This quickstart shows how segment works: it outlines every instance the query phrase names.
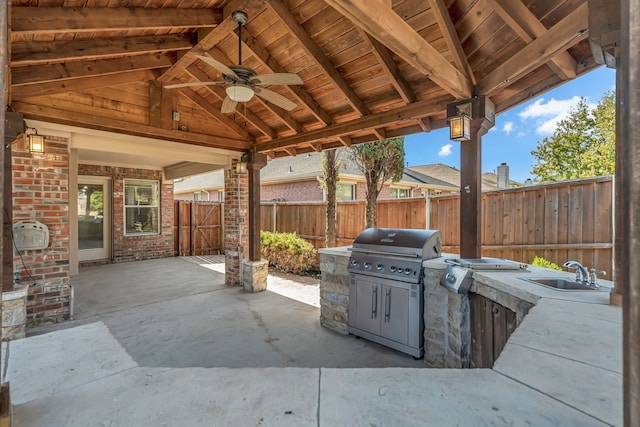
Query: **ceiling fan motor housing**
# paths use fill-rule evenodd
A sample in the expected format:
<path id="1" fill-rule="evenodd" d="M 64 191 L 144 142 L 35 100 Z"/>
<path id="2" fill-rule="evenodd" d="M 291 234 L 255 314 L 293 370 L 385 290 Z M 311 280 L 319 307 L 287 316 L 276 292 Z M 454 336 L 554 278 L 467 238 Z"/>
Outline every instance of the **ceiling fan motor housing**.
<path id="1" fill-rule="evenodd" d="M 239 25 L 242 26 L 246 25 L 248 21 L 248 17 L 246 13 L 242 11 L 234 11 L 232 14 L 232 20 Z"/>

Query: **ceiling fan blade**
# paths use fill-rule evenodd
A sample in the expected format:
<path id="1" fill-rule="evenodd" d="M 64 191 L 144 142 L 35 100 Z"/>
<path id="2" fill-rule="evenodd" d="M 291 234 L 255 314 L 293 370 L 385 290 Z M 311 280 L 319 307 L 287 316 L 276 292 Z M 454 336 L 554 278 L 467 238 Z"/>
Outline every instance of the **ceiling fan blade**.
<path id="1" fill-rule="evenodd" d="M 270 73 L 264 74 L 257 75 L 251 79 L 251 83 L 255 84 L 266 85 L 299 85 L 304 84 L 302 80 L 297 74 L 293 73 Z"/>
<path id="2" fill-rule="evenodd" d="M 283 96 L 277 93 L 267 89 L 254 87 L 253 89 L 256 95 L 272 103 L 277 106 L 282 108 L 287 111 L 291 111 L 298 105 Z"/>
<path id="3" fill-rule="evenodd" d="M 192 82 L 188 83 L 184 83 L 169 85 L 164 86 L 164 88 L 169 89 L 188 87 L 200 86 L 211 85 L 216 85 L 225 84 L 222 82 Z"/>
<path id="4" fill-rule="evenodd" d="M 238 77 L 234 71 L 230 68 L 224 64 L 210 57 L 202 56 L 198 56 L 199 59 L 205 62 L 209 65 L 223 73 L 223 74 L 231 76 L 237 79 Z"/>
<path id="5" fill-rule="evenodd" d="M 233 100 L 228 96 L 226 96 L 223 101 L 221 111 L 221 113 L 226 114 L 234 112 L 237 104 L 237 102 Z"/>

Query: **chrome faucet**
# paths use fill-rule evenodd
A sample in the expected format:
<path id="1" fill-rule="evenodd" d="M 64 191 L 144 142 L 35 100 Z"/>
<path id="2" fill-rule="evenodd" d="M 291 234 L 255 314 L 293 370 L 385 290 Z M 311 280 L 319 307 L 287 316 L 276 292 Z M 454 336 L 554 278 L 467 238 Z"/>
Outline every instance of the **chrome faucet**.
<path id="1" fill-rule="evenodd" d="M 599 286 L 597 282 L 597 274 L 603 275 L 606 274 L 606 271 L 600 270 L 598 270 L 594 268 L 593 267 L 590 271 L 590 277 L 589 286 L 596 288 L 600 287 Z"/>
<path id="2" fill-rule="evenodd" d="M 562 266 L 568 269 L 576 269 L 576 277 L 575 281 L 582 284 L 589 285 L 590 284 L 589 279 L 589 275 L 588 270 L 577 261 L 567 261 Z"/>

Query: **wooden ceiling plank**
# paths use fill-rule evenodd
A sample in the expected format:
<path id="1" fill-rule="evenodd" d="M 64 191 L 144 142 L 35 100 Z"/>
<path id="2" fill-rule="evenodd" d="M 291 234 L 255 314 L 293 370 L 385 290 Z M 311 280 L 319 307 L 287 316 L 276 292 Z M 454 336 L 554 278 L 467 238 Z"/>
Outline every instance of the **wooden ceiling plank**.
<path id="1" fill-rule="evenodd" d="M 429 117 L 424 117 L 426 118 L 419 118 L 417 121 L 418 125 L 419 125 L 423 132 L 430 132 L 432 129 L 431 123 Z"/>
<path id="2" fill-rule="evenodd" d="M 195 46 L 183 56 L 166 72 L 160 77 L 160 81 L 166 83 L 177 77 L 183 72 L 185 68 L 197 61 L 199 56 L 203 55 L 210 50 L 237 28 L 237 24 L 232 20 L 231 15 L 234 10 L 242 10 L 246 12 L 250 18 L 257 15 L 264 7 L 262 1 L 258 0 L 232 0 L 223 10 L 223 20 L 214 28 Z"/>
<path id="3" fill-rule="evenodd" d="M 442 33 L 449 50 L 453 55 L 455 63 L 458 69 L 465 73 L 467 78 L 475 85 L 476 81 L 473 71 L 467 59 L 466 54 L 463 49 L 461 41 L 457 34 L 455 27 L 451 18 L 444 0 L 429 0 L 430 6 L 438 26 Z"/>
<path id="4" fill-rule="evenodd" d="M 271 11 L 277 15 L 289 30 L 291 34 L 310 58 L 314 59 L 317 64 L 330 79 L 344 96 L 353 109 L 361 115 L 365 116 L 370 113 L 369 109 L 334 66 L 326 55 L 309 35 L 281 0 L 270 0 L 267 5 Z"/>
<path id="5" fill-rule="evenodd" d="M 282 149 L 290 156 L 292 156 L 292 157 L 297 155 L 297 151 L 296 148 L 286 147 Z"/>
<path id="6" fill-rule="evenodd" d="M 214 148 L 227 149 L 237 151 L 247 151 L 251 146 L 247 141 L 188 132 L 169 130 L 92 115 L 73 112 L 19 102 L 15 104 L 15 108 L 22 113 L 26 119 L 40 120 L 55 123 L 81 127 L 123 134 L 168 140 L 193 145 L 206 146 Z"/>
<path id="7" fill-rule="evenodd" d="M 277 138 L 277 133 L 263 121 L 250 111 L 250 110 L 243 108 L 242 109 L 239 103 L 236 107 L 236 113 L 245 118 L 250 123 L 271 140 Z M 186 73 L 193 77 L 194 81 L 206 81 L 209 79 L 207 75 L 194 65 L 191 65 L 186 69 Z M 227 96 L 225 90 L 219 86 L 203 86 L 207 91 L 213 94 L 221 101 Z"/>
<path id="8" fill-rule="evenodd" d="M 193 90 L 185 87 L 180 93 L 191 101 L 209 116 L 220 122 L 227 127 L 233 132 L 242 138 L 252 143 L 252 137 L 247 130 L 243 128 L 233 120 L 227 116 L 221 113 L 217 107 L 213 105 Z"/>
<path id="9" fill-rule="evenodd" d="M 102 76 L 90 77 L 86 77 L 82 79 L 63 80 L 15 87 L 11 90 L 12 99 L 16 100 L 34 97 L 53 95 L 62 93 L 87 90 L 101 88 L 142 81 L 146 81 L 158 78 L 160 74 L 159 70 L 143 70 L 141 71 L 124 72 Z"/>
<path id="10" fill-rule="evenodd" d="M 415 94 L 402 74 L 387 48 L 359 27 L 358 31 L 365 41 L 371 44 L 372 52 L 382 67 L 385 74 L 398 93 L 407 104 L 412 103 L 416 101 Z"/>
<path id="11" fill-rule="evenodd" d="M 318 142 L 314 142 L 316 143 L 310 143 L 309 146 L 314 150 L 312 151 L 318 152 L 322 152 L 322 144 Z"/>
<path id="12" fill-rule="evenodd" d="M 529 43 L 546 32 L 546 28 L 528 8 L 525 4 L 520 1 L 506 0 L 487 0 L 493 7 L 495 11 L 500 17 L 525 43 Z M 577 63 L 568 52 L 564 51 L 551 59 L 548 65 L 563 79 L 572 79 L 576 77 Z"/>
<path id="13" fill-rule="evenodd" d="M 12 33 L 17 34 L 23 33 L 32 34 L 54 33 L 58 34 L 84 32 L 94 32 L 120 30 L 149 30 L 214 27 L 222 21 L 222 10 L 218 8 L 203 8 L 199 9 L 179 8 L 105 7 L 29 7 L 12 6 L 11 11 Z"/>
<path id="14" fill-rule="evenodd" d="M 547 62 L 559 52 L 565 50 L 569 46 L 579 41 L 587 36 L 588 20 L 588 10 L 587 3 L 583 3 L 571 13 L 529 44 L 515 55 L 502 64 L 476 85 L 476 93 L 480 95 L 492 95 L 502 86 L 517 79 Z"/>
<path id="15" fill-rule="evenodd" d="M 421 101 L 392 110 L 380 113 L 376 113 L 343 123 L 334 124 L 321 129 L 306 132 L 305 134 L 284 138 L 274 141 L 256 144 L 255 148 L 259 151 L 265 151 L 294 146 L 301 144 L 347 136 L 354 132 L 371 130 L 395 123 L 401 121 L 410 121 L 418 118 L 430 116 L 441 112 L 446 108 L 446 104 L 452 102 L 453 98 L 449 94 L 431 99 L 427 101 Z"/>
<path id="16" fill-rule="evenodd" d="M 243 46 L 252 53 L 255 58 L 265 67 L 271 72 L 278 73 L 287 73 L 288 71 L 274 58 L 273 58 L 265 48 L 258 44 L 254 37 L 245 30 L 243 33 Z M 325 125 L 333 123 L 332 118 L 301 86 L 292 85 L 286 87 L 291 94 L 296 97 L 297 101 L 311 112 L 316 118 L 320 122 Z"/>
<path id="17" fill-rule="evenodd" d="M 43 64 L 47 63 L 98 59 L 149 53 L 187 50 L 192 48 L 193 44 L 185 37 L 180 35 L 166 35 L 162 36 L 147 36 L 123 38 L 89 39 L 40 42 L 35 41 L 12 43 L 11 67 Z"/>
<path id="18" fill-rule="evenodd" d="M 430 44 L 397 14 L 388 8 L 383 0 L 351 0 L 347 2 L 340 0 L 326 0 L 324 1 L 382 43 L 408 63 L 426 75 L 437 84 L 448 92 L 458 98 L 470 98 L 473 94 L 473 85 L 469 79 L 452 65 Z"/>
<path id="19" fill-rule="evenodd" d="M 342 136 L 338 138 L 338 140 L 343 146 L 348 148 L 349 147 L 352 145 L 352 140 L 349 136 L 345 135 Z"/>
<path id="20" fill-rule="evenodd" d="M 20 67 L 12 69 L 12 85 L 15 87 L 31 84 L 58 81 L 69 79 L 77 79 L 121 73 L 125 71 L 130 71 L 169 68 L 172 64 L 171 59 L 165 55 L 161 54 L 149 54 L 147 55 L 138 55 L 125 58 L 103 59 L 92 61 L 75 61 L 57 64 Z"/>

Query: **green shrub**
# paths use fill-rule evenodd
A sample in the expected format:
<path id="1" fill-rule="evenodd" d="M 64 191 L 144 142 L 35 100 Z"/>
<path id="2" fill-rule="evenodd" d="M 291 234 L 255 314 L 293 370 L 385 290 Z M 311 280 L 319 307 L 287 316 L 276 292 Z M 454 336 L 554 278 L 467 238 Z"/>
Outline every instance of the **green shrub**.
<path id="1" fill-rule="evenodd" d="M 310 269 L 316 260 L 317 252 L 314 246 L 309 242 L 293 233 L 274 233 L 266 231 L 260 231 L 261 243 L 261 257 L 267 260 L 270 265 L 287 272 L 299 273 Z"/>
<path id="2" fill-rule="evenodd" d="M 537 266 L 547 268 L 555 270 L 561 270 L 563 269 L 556 264 L 547 260 L 542 257 L 535 256 L 533 261 L 530 265 Z"/>

